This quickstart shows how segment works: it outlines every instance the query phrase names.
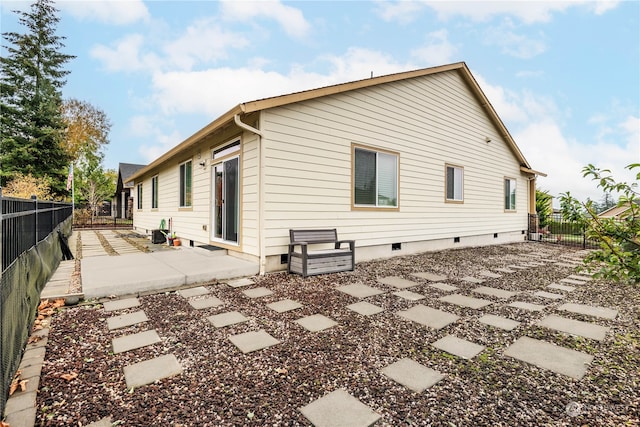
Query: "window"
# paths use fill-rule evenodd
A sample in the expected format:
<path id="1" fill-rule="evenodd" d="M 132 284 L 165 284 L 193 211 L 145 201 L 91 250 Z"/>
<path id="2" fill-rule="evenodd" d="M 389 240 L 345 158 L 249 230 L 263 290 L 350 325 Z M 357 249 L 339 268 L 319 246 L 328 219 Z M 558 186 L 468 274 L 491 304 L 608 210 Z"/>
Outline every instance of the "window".
<path id="1" fill-rule="evenodd" d="M 137 209 L 142 209 L 142 201 L 143 201 L 142 197 L 143 191 L 142 183 L 141 183 L 137 185 Z"/>
<path id="2" fill-rule="evenodd" d="M 505 178 L 504 183 L 504 201 L 505 199 L 504 208 L 506 210 L 516 210 L 516 179 Z"/>
<path id="3" fill-rule="evenodd" d="M 463 169 L 462 167 L 447 165 L 446 168 L 446 201 L 453 202 L 463 202 Z"/>
<path id="4" fill-rule="evenodd" d="M 153 177 L 152 178 L 152 201 L 151 205 L 152 209 L 157 209 L 158 207 L 158 177 L 157 175 Z"/>
<path id="5" fill-rule="evenodd" d="M 390 153 L 376 151 L 355 147 L 354 152 L 354 167 L 353 176 L 354 206 L 365 207 L 398 208 L 398 155 Z"/>
<path id="6" fill-rule="evenodd" d="M 180 172 L 180 207 L 192 207 L 192 164 L 191 160 L 186 162 L 181 164 L 179 174 Z"/>

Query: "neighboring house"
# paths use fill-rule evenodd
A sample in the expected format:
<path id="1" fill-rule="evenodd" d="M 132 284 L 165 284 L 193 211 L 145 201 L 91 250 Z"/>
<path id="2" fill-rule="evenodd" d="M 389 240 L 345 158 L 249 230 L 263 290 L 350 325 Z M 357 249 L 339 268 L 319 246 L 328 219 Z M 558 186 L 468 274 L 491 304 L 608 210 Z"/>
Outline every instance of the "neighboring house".
<path id="1" fill-rule="evenodd" d="M 136 172 L 146 166 L 144 165 L 123 163 L 119 163 L 118 171 L 118 178 L 116 191 L 113 197 L 112 204 L 112 217 L 131 219 L 133 212 L 133 200 L 131 197 L 131 190 L 133 187 L 133 183 L 129 182 L 129 178 Z"/>
<path id="2" fill-rule="evenodd" d="M 378 77 L 239 104 L 130 177 L 135 183 L 134 229 L 148 233 L 158 228 L 162 219 L 171 220 L 173 229 L 186 245 L 210 244 L 228 249 L 229 254 L 259 262 L 261 273 L 285 269 L 290 228 L 337 228 L 339 238 L 356 240 L 356 261 L 458 247 L 524 241 L 528 225 L 528 213 L 535 213 L 535 181 L 540 173 L 533 170 L 464 63 L 453 64 Z"/>
<path id="3" fill-rule="evenodd" d="M 598 214 L 598 217 L 603 218 L 610 218 L 618 220 L 624 220 L 628 217 L 632 215 L 632 206 L 629 202 L 621 206 L 615 206 L 608 209 Z"/>

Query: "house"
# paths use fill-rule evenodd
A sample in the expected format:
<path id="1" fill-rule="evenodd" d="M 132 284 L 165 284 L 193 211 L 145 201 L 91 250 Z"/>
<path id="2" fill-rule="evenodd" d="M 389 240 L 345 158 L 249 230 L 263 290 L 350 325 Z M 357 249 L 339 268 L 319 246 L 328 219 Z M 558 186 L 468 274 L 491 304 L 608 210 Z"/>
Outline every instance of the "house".
<path id="1" fill-rule="evenodd" d="M 467 67 L 463 62 L 377 77 L 243 103 L 237 105 L 130 177 L 135 183 L 134 229 L 150 234 L 164 219 L 186 245 L 213 245 L 227 249 L 230 255 L 259 262 L 261 273 L 285 269 L 290 228 L 337 228 L 340 238 L 356 240 L 356 262 L 439 249 L 524 241 L 528 225 L 528 213 L 535 213 L 535 177 L 545 175 L 532 169 Z"/>
<path id="2" fill-rule="evenodd" d="M 598 214 L 599 219 L 600 218 L 606 219 L 625 220 L 628 218 L 633 216 L 633 206 L 630 201 L 621 205 L 617 205 L 610 208 Z"/>
<path id="3" fill-rule="evenodd" d="M 133 212 L 133 201 L 131 198 L 131 190 L 133 187 L 133 183 L 129 181 L 129 178 L 136 172 L 146 165 L 123 163 L 119 163 L 117 187 L 111 203 L 112 209 L 112 217 L 131 219 Z"/>

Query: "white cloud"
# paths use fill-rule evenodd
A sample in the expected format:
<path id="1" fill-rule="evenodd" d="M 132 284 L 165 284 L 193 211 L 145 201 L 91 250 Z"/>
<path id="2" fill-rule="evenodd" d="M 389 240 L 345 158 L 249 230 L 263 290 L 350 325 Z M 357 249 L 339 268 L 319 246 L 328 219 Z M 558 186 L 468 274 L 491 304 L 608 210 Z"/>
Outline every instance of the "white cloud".
<path id="1" fill-rule="evenodd" d="M 151 70 L 159 68 L 162 62 L 156 54 L 152 53 L 145 54 L 141 52 L 145 41 L 144 35 L 136 34 L 130 34 L 117 41 L 113 48 L 102 45 L 96 45 L 90 51 L 91 56 L 101 61 L 107 70 L 112 71 L 124 71 Z"/>
<path id="2" fill-rule="evenodd" d="M 457 50 L 456 46 L 449 42 L 448 37 L 448 33 L 446 29 L 441 29 L 441 30 L 429 33 L 425 45 L 410 52 L 412 56 L 419 59 L 428 65 L 439 65 L 453 62 L 452 58 L 456 54 Z"/>
<path id="3" fill-rule="evenodd" d="M 166 133 L 162 130 L 168 128 L 173 128 L 173 123 L 169 122 L 164 118 L 159 116 L 138 115 L 131 118 L 127 127 L 127 133 L 134 137 L 149 141 L 153 141 L 153 144 L 141 144 L 138 151 L 146 163 L 150 163 L 183 140 L 183 136 L 179 132 L 175 130 Z"/>
<path id="4" fill-rule="evenodd" d="M 620 2 L 619 0 L 597 0 L 593 8 L 595 14 L 600 15 L 605 13 L 608 11 L 613 9 L 617 7 Z"/>
<path id="5" fill-rule="evenodd" d="M 83 0 L 81 1 L 62 1 L 57 3 L 58 7 L 62 10 L 81 20 L 93 20 L 108 24 L 122 25 L 131 24 L 141 21 L 148 21 L 150 17 L 148 9 L 142 0 Z"/>
<path id="6" fill-rule="evenodd" d="M 263 16 L 274 20 L 279 23 L 285 32 L 292 37 L 305 37 L 310 32 L 311 27 L 300 10 L 293 7 L 282 4 L 279 0 L 273 1 L 224 1 L 221 3 L 222 7 L 222 14 L 224 18 L 231 20 L 249 21 L 257 17 Z"/>
<path id="7" fill-rule="evenodd" d="M 495 45 L 500 47 L 503 53 L 522 59 L 528 59 L 541 54 L 546 51 L 546 45 L 543 40 L 535 39 L 528 35 L 518 34 L 514 31 L 516 27 L 512 20 L 507 18 L 498 26 L 488 28 L 484 34 L 484 42 L 489 45 Z"/>
<path id="8" fill-rule="evenodd" d="M 418 15 L 418 12 L 424 8 L 424 5 L 416 1 L 400 1 L 394 2 L 379 0 L 377 3 L 377 11 L 383 20 L 390 22 L 391 21 L 397 21 L 403 24 L 411 23 Z"/>

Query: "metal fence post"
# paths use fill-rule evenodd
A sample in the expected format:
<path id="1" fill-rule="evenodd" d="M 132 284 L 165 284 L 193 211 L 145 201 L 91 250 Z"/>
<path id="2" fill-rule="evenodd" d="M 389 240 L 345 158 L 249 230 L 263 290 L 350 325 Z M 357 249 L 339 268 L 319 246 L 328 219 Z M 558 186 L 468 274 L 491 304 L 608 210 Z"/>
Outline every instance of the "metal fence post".
<path id="1" fill-rule="evenodd" d="M 34 201 L 34 246 L 37 245 L 38 241 L 38 204 L 37 197 L 36 195 L 32 195 L 30 199 Z"/>

